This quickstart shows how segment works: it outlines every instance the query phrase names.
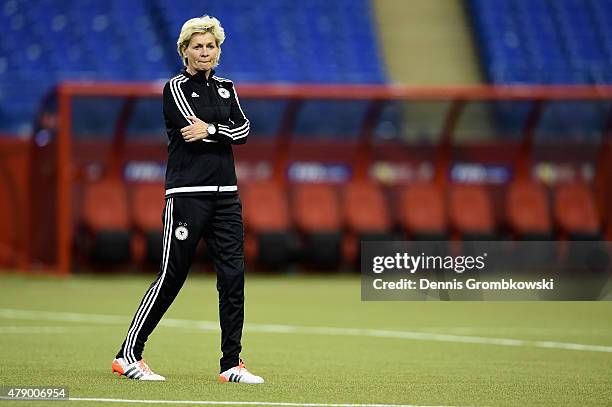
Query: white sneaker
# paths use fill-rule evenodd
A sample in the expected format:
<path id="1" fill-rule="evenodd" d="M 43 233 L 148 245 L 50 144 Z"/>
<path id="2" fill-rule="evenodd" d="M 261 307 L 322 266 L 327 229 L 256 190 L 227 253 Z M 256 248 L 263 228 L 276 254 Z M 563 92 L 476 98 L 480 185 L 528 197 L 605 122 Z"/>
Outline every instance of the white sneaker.
<path id="1" fill-rule="evenodd" d="M 112 372 L 116 373 L 120 376 L 125 376 L 131 379 L 150 381 L 165 381 L 165 377 L 154 373 L 143 359 L 140 360 L 129 365 L 124 358 L 113 359 L 112 366 Z"/>
<path id="2" fill-rule="evenodd" d="M 264 383 L 264 379 L 262 377 L 254 375 L 247 370 L 241 358 L 239 364 L 239 365 L 227 370 L 223 372 L 219 375 L 219 382 L 230 382 L 250 384 L 259 384 Z"/>

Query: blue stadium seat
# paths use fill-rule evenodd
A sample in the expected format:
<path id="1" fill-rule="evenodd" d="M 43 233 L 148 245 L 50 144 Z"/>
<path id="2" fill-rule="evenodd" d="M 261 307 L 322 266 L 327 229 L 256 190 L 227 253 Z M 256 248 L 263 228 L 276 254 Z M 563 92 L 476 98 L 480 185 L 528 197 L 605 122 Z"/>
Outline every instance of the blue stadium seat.
<path id="1" fill-rule="evenodd" d="M 486 0 L 469 0 L 468 3 L 478 44 L 481 52 L 484 69 L 490 81 L 494 83 L 559 84 L 610 83 L 608 72 L 612 71 L 612 0 L 566 0 L 544 1 L 520 0 L 500 0 L 493 2 Z"/>
<path id="2" fill-rule="evenodd" d="M 564 0 L 544 1 L 522 0 L 469 0 L 468 4 L 485 74 L 493 84 L 585 84 L 612 83 L 612 0 Z M 601 127 L 601 117 L 608 117 L 610 110 L 609 103 L 560 103 L 546 108 L 536 139 L 550 141 L 548 135 L 554 134 L 573 139 L 580 138 L 595 138 L 601 130 L 593 127 Z M 496 116 L 501 126 L 522 114 L 512 106 L 497 110 Z"/>
<path id="3" fill-rule="evenodd" d="M 30 124 L 41 97 L 58 81 L 69 79 L 108 80 L 153 80 L 167 78 L 182 69 L 175 43 L 182 24 L 189 18 L 204 14 L 216 16 L 222 21 L 228 35 L 218 72 L 239 82 L 346 83 L 384 83 L 385 76 L 382 58 L 379 53 L 369 0 L 312 0 L 294 3 L 283 0 L 235 0 L 231 2 L 211 2 L 207 4 L 194 0 L 79 0 L 38 0 L 35 8 L 26 0 L 6 0 L 0 8 L 0 102 L 1 131 L 14 131 Z M 361 63 L 366 55 L 369 64 Z"/>

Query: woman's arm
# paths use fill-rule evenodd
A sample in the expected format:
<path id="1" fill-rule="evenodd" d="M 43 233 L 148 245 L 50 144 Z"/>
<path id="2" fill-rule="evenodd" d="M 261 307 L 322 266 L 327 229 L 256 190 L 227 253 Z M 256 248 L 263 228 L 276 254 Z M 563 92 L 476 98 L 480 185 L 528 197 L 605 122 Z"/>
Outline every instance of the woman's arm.
<path id="1" fill-rule="evenodd" d="M 177 130 L 180 130 L 181 137 L 187 142 L 191 142 L 200 140 L 208 142 L 216 142 L 208 139 L 208 124 L 196 117 L 186 99 L 180 87 L 180 82 L 173 78 L 165 85 L 163 93 L 163 101 L 164 115 L 167 121 L 170 121 L 171 126 Z"/>
<path id="2" fill-rule="evenodd" d="M 219 123 L 213 123 L 216 130 L 216 134 L 210 136 L 216 139 L 224 140 L 232 144 L 242 144 L 246 143 L 250 130 L 250 123 L 244 114 L 241 108 L 236 89 L 233 83 L 229 82 L 231 85 L 230 91 L 231 99 L 231 105 L 230 118 L 227 122 Z"/>
<path id="3" fill-rule="evenodd" d="M 165 84 L 163 91 L 163 108 L 165 119 L 170 122 L 171 125 L 178 130 L 193 123 L 189 119 L 188 121 L 187 116 L 195 116 L 191 108 L 187 102 L 180 87 L 180 82 L 173 78 Z"/>

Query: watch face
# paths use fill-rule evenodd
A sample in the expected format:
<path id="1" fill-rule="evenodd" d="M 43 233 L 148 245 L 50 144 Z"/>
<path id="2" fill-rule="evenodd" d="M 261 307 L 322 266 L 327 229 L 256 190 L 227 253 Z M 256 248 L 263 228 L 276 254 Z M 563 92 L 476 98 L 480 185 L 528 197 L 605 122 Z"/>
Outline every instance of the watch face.
<path id="1" fill-rule="evenodd" d="M 216 132 L 216 127 L 214 125 L 210 124 L 208 127 L 208 133 L 211 134 L 215 134 Z"/>

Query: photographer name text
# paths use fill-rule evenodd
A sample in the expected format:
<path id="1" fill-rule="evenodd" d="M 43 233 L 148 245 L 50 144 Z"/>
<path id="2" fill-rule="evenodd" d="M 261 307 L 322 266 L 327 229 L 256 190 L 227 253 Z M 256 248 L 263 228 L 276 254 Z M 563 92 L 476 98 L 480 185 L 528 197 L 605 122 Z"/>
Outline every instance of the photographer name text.
<path id="1" fill-rule="evenodd" d="M 372 285 L 375 290 L 426 290 L 430 289 L 437 290 L 496 290 L 554 290 L 554 279 L 544 279 L 533 281 L 524 281 L 504 278 L 499 280 L 491 281 L 481 281 L 472 278 L 462 281 L 455 279 L 451 281 L 440 281 L 423 278 L 413 279 L 402 278 L 394 281 L 386 281 L 380 278 L 372 280 Z"/>

